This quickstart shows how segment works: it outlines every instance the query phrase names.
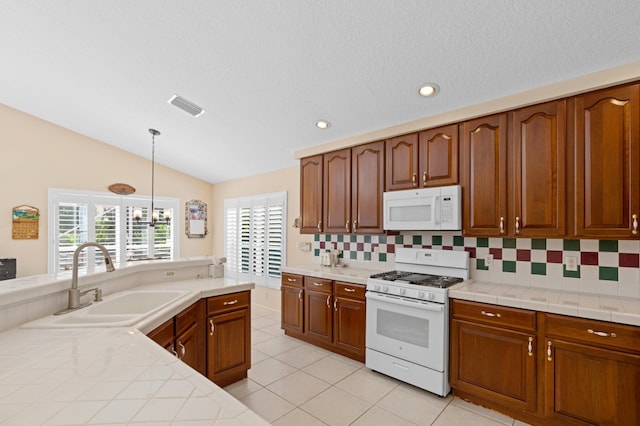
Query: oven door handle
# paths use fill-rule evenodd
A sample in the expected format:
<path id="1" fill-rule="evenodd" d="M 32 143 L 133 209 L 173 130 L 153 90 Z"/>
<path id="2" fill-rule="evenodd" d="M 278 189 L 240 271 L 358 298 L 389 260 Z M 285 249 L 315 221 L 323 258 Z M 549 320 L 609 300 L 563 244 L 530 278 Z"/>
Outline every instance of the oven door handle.
<path id="1" fill-rule="evenodd" d="M 444 309 L 444 305 L 440 304 L 417 300 L 412 300 L 395 296 L 383 295 L 378 293 L 372 292 L 366 292 L 364 296 L 368 299 L 404 306 L 411 307 L 417 309 L 427 310 L 437 312 L 442 312 Z"/>

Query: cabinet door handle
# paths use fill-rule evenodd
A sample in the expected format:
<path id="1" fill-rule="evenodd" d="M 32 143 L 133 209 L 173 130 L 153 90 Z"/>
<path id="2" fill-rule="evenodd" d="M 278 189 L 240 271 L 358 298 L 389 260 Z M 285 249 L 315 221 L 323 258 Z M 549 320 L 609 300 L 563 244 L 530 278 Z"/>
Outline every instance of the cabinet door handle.
<path id="1" fill-rule="evenodd" d="M 426 186 L 427 184 L 428 175 L 426 171 L 424 171 L 423 174 L 423 186 Z"/>
<path id="2" fill-rule="evenodd" d="M 345 291 L 351 293 L 355 292 L 356 290 L 352 288 L 344 288 Z"/>
<path id="3" fill-rule="evenodd" d="M 301 300 L 302 300 L 302 295 L 303 291 L 301 288 L 298 295 L 298 299 Z"/>
<path id="4" fill-rule="evenodd" d="M 231 301 L 227 301 L 223 302 L 223 305 L 227 306 L 228 305 L 233 305 L 238 303 L 238 301 L 239 300 L 235 299 Z"/>
<path id="5" fill-rule="evenodd" d="M 175 350 L 174 346 L 172 345 L 170 348 L 170 352 L 172 352 L 175 357 L 178 358 L 179 358 L 178 354 Z"/>
<path id="6" fill-rule="evenodd" d="M 549 341 L 547 343 L 547 359 L 548 361 L 552 361 L 552 343 L 553 342 Z"/>
<path id="7" fill-rule="evenodd" d="M 354 219 L 353 222 L 353 227 L 352 232 L 357 232 L 357 225 L 358 221 Z"/>
<path id="8" fill-rule="evenodd" d="M 504 228 L 504 217 L 500 217 L 499 228 L 500 235 L 505 233 Z"/>
<path id="9" fill-rule="evenodd" d="M 212 336 L 213 335 L 215 330 L 215 326 L 213 320 L 211 319 L 209 320 L 210 328 L 210 336 Z"/>
<path id="10" fill-rule="evenodd" d="M 321 221 L 318 221 L 317 228 L 318 232 L 322 232 L 321 223 Z"/>
<path id="11" fill-rule="evenodd" d="M 516 217 L 515 222 L 515 233 L 518 234 L 519 234 L 520 230 L 520 218 L 518 217 Z"/>
<path id="12" fill-rule="evenodd" d="M 412 176 L 412 184 L 414 187 L 417 186 L 417 173 L 414 172 Z"/>
<path id="13" fill-rule="evenodd" d="M 351 221 L 347 220 L 345 226 L 346 232 L 349 233 L 350 231 L 349 224 L 350 226 L 350 222 Z"/>
<path id="14" fill-rule="evenodd" d="M 326 300 L 327 306 L 330 310 L 331 309 L 330 298 L 331 300 L 331 295 L 328 295 L 327 298 L 327 302 Z"/>
<path id="15" fill-rule="evenodd" d="M 179 341 L 178 342 L 178 346 L 180 347 L 181 355 L 179 358 L 181 359 L 185 356 L 186 352 L 186 349 L 184 345 Z"/>
<path id="16" fill-rule="evenodd" d="M 482 312 L 481 310 L 481 314 L 488 317 L 495 317 L 500 318 L 502 314 L 498 313 L 487 312 L 483 310 Z"/>
<path id="17" fill-rule="evenodd" d="M 528 356 L 533 356 L 533 337 L 529 337 L 528 339 L 528 343 L 527 347 L 528 351 Z"/>
<path id="18" fill-rule="evenodd" d="M 602 337 L 610 337 L 614 338 L 616 337 L 616 333 L 609 333 L 601 331 L 595 331 L 591 329 L 589 329 L 586 331 L 590 334 L 591 334 Z"/>
<path id="19" fill-rule="evenodd" d="M 638 216 L 637 214 L 633 214 L 632 217 L 632 233 L 633 235 L 637 235 L 638 233 Z"/>
<path id="20" fill-rule="evenodd" d="M 334 299 L 334 301 L 333 306 L 335 311 L 337 312 L 337 299 Z"/>

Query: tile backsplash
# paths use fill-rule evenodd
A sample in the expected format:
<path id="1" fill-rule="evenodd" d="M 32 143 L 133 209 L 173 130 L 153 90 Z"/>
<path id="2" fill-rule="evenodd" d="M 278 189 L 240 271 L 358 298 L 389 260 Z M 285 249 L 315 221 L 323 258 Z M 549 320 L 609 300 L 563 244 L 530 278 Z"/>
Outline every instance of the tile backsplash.
<path id="1" fill-rule="evenodd" d="M 327 250 L 341 252 L 345 262 L 373 262 L 371 266 L 383 270 L 388 262 L 388 269 L 393 267 L 397 247 L 429 248 L 451 250 L 465 250 L 470 252 L 470 276 L 475 280 L 544 288 L 629 297 L 640 297 L 640 240 L 581 240 L 465 237 L 451 233 L 437 233 L 405 233 L 393 236 L 377 235 L 345 235 L 323 234 L 315 235 L 312 248 L 314 257 Z M 492 255 L 491 265 L 486 261 L 488 255 Z"/>

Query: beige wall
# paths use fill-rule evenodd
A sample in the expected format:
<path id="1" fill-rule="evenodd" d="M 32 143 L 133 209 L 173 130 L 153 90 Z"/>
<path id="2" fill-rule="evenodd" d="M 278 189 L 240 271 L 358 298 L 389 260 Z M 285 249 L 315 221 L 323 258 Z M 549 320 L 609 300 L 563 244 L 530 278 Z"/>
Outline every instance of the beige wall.
<path id="1" fill-rule="evenodd" d="M 79 189 L 106 192 L 109 185 L 118 182 L 127 183 L 135 187 L 138 195 L 149 195 L 151 191 L 151 161 L 0 104 L 0 258 L 16 257 L 19 277 L 47 273 L 47 252 L 48 188 Z M 182 205 L 188 200 L 199 199 L 212 206 L 212 188 L 211 184 L 157 164 L 155 176 L 155 192 L 156 196 L 179 197 Z M 12 240 L 11 208 L 24 204 L 31 205 L 40 209 L 39 239 L 35 240 Z M 181 237 L 181 257 L 211 255 L 212 239 L 211 234 L 203 239 L 188 239 L 184 234 L 182 222 L 179 230 Z M 152 143 L 149 137 L 149 151 Z M 212 216 L 209 212 L 209 224 Z"/>
<path id="2" fill-rule="evenodd" d="M 287 244 L 286 248 L 287 252 L 286 264 L 300 264 L 312 262 L 312 256 L 310 252 L 303 252 L 297 249 L 297 242 L 312 242 L 313 235 L 301 235 L 299 229 L 291 227 L 295 219 L 300 213 L 299 167 L 291 167 L 273 172 L 213 185 L 213 196 L 211 214 L 213 218 L 212 233 L 213 231 L 214 255 L 224 255 L 224 222 L 223 218 L 224 212 L 223 207 L 224 199 L 267 193 L 287 191 Z M 280 308 L 280 291 L 257 286 L 253 294 L 253 301 L 258 304 L 276 309 Z"/>

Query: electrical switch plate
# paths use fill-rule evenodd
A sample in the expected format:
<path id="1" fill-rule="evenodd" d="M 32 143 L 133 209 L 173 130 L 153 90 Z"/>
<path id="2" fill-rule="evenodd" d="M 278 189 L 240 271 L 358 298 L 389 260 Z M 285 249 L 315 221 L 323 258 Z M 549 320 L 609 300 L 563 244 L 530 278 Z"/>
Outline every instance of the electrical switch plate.
<path id="1" fill-rule="evenodd" d="M 573 255 L 569 255 L 565 256 L 565 262 L 566 270 L 569 271 L 577 271 L 578 267 L 578 265 L 577 256 Z"/>
<path id="2" fill-rule="evenodd" d="M 487 267 L 491 267 L 493 263 L 493 255 L 491 254 L 489 254 L 484 256 L 485 266 Z"/>

